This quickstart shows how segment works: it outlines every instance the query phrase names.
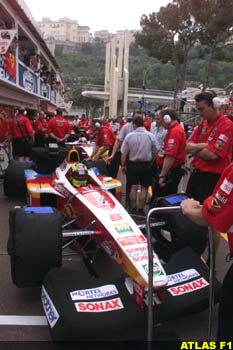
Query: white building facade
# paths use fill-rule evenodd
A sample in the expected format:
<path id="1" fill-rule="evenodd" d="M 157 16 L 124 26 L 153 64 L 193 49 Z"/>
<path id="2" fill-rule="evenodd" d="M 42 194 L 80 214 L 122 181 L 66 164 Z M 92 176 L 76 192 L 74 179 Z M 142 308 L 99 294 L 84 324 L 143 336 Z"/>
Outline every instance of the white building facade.
<path id="1" fill-rule="evenodd" d="M 68 41 L 76 43 L 83 43 L 90 42 L 91 38 L 90 32 L 90 28 L 87 26 L 79 26 L 76 20 L 71 20 L 67 17 L 61 18 L 57 21 L 53 21 L 49 18 L 42 18 L 42 22 L 37 22 L 44 39 L 54 38 L 57 41 Z"/>

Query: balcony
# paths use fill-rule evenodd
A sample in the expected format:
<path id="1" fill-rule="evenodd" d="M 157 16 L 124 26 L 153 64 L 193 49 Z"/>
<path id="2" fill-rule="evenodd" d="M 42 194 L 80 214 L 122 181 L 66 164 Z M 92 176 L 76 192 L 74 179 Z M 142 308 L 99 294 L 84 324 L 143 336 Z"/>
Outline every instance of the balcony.
<path id="1" fill-rule="evenodd" d="M 12 61 L 8 61 L 8 68 L 6 65 L 6 59 L 5 55 L 0 55 L 0 85 L 5 86 L 8 90 L 12 91 L 12 96 L 16 92 L 20 93 L 21 97 L 25 95 L 25 100 L 30 94 L 30 96 L 42 101 L 50 103 L 56 106 L 60 106 L 64 103 L 64 99 L 59 92 L 52 88 L 50 84 L 44 82 L 44 79 L 41 78 L 39 73 L 36 73 L 22 62 L 18 58 L 18 63 L 16 63 L 16 57 L 12 55 L 11 60 Z M 22 100 L 22 105 L 24 102 Z"/>

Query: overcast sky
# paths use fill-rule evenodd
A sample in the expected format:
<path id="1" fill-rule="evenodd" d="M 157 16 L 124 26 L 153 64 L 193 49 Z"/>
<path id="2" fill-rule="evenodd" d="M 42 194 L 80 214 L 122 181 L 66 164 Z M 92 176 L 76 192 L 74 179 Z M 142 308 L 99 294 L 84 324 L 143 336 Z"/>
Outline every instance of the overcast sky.
<path id="1" fill-rule="evenodd" d="M 143 14 L 147 14 L 158 11 L 161 6 L 165 6 L 173 0 L 101 0 L 86 0 L 82 1 L 74 0 L 24 0 L 36 21 L 41 21 L 43 17 L 50 17 L 51 20 L 56 21 L 63 17 L 68 17 L 73 20 L 77 20 L 78 24 L 82 26 L 89 26 L 92 33 L 97 30 L 105 29 L 115 34 L 116 30 L 123 30 L 140 29 L 140 18 Z"/>

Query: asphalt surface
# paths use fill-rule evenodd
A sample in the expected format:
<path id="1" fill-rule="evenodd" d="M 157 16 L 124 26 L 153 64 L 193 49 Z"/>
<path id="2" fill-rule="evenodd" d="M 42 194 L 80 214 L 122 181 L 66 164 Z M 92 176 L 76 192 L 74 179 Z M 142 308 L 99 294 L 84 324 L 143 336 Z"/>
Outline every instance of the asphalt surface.
<path id="1" fill-rule="evenodd" d="M 0 299 L 0 348 L 4 348 L 1 342 L 22 342 L 29 341 L 42 342 L 40 341 L 51 342 L 48 325 L 20 325 L 16 316 L 44 316 L 42 305 L 40 299 L 40 288 L 29 288 L 19 289 L 11 282 L 10 259 L 6 252 L 7 243 L 9 234 L 8 223 L 9 211 L 16 206 L 26 205 L 26 198 L 9 199 L 4 196 L 2 182 L 0 179 L 0 266 L 1 276 Z M 176 336 L 175 339 L 187 341 L 203 341 L 207 339 L 208 313 L 208 309 L 206 311 L 194 314 L 188 316 L 174 321 L 170 321 L 154 328 L 154 334 L 175 332 Z M 220 247 L 216 256 L 216 277 L 221 283 L 224 276 L 230 265 L 225 261 L 225 257 L 228 252 L 228 245 L 224 238 L 221 238 Z M 121 274 L 118 269 L 103 253 L 99 253 L 96 258 L 97 271 L 106 278 L 112 278 Z M 86 269 L 80 257 L 78 256 L 74 258 L 67 256 L 63 258 L 63 266 L 67 266 L 82 271 Z M 214 323 L 212 338 L 215 341 L 217 325 L 217 316 L 218 304 L 215 308 Z M 13 321 L 13 324 L 8 324 Z M 167 340 L 173 340 L 173 338 Z"/>

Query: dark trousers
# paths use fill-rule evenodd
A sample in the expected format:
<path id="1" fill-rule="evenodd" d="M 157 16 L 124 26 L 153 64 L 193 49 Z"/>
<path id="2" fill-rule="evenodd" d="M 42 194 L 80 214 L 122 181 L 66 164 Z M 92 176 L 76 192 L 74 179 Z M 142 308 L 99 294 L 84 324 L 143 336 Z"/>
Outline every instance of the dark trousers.
<path id="1" fill-rule="evenodd" d="M 44 147 L 45 143 L 45 138 L 44 136 L 39 134 L 35 134 L 35 142 L 34 147 Z"/>
<path id="2" fill-rule="evenodd" d="M 218 331 L 217 340 L 220 341 L 233 341 L 233 266 L 232 264 L 226 275 L 223 282 L 221 293 L 219 310 L 218 319 Z"/>
<path id="3" fill-rule="evenodd" d="M 193 198 L 198 201 L 202 204 L 205 199 L 209 197 L 212 193 L 219 179 L 220 175 L 220 174 L 199 171 L 198 169 L 194 169 L 190 177 L 187 187 L 186 192 L 189 197 Z"/>
<path id="4" fill-rule="evenodd" d="M 114 156 L 110 164 L 108 165 L 107 166 L 108 171 L 110 176 L 114 178 L 116 178 L 118 173 L 119 167 L 121 160 L 121 153 L 119 149 Z"/>
<path id="5" fill-rule="evenodd" d="M 154 191 L 154 197 L 161 197 L 166 196 L 172 194 L 176 194 L 178 190 L 178 186 L 181 179 L 184 174 L 184 172 L 181 167 L 174 168 L 170 169 L 166 177 L 166 183 L 165 187 L 160 187 L 159 182 L 159 175 L 161 171 L 161 168 L 158 167 L 158 171 L 156 175 L 156 179 Z"/>

